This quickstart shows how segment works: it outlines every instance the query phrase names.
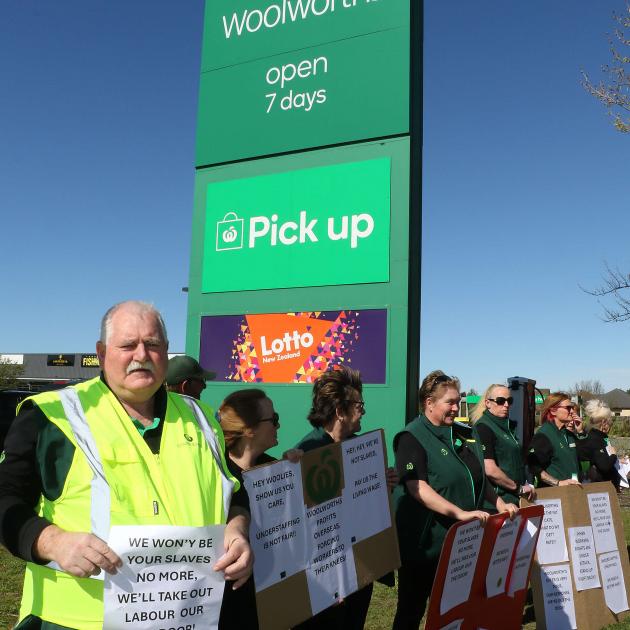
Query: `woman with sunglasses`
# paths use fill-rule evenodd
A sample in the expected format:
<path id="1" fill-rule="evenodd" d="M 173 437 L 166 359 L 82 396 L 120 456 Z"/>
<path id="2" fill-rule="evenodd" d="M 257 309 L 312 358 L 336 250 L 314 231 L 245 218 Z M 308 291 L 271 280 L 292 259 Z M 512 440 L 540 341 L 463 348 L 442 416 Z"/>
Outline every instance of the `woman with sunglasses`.
<path id="1" fill-rule="evenodd" d="M 515 505 L 506 503 L 496 495 L 491 485 L 487 483 L 484 471 L 482 448 L 470 427 L 454 422 L 459 413 L 460 400 L 459 381 L 438 370 L 432 372 L 423 380 L 419 393 L 422 413 L 394 438 L 394 449 L 400 482 L 394 493 L 394 498 L 402 566 L 398 574 L 398 603 L 393 626 L 394 630 L 418 629 L 426 608 L 446 532 L 457 521 L 475 519 L 485 523 L 489 516 L 488 512 L 481 509 L 484 499 L 500 512 L 508 512 L 511 519 L 519 511 Z"/>
<path id="2" fill-rule="evenodd" d="M 362 395 L 362 384 L 359 372 L 348 368 L 323 373 L 315 382 L 312 394 L 312 406 L 307 419 L 314 428 L 295 447 L 305 452 L 324 446 L 352 438 L 361 430 L 361 420 L 366 411 Z M 374 586 L 370 584 L 348 596 L 337 604 L 322 611 L 310 619 L 294 627 L 294 630 L 313 630 L 317 629 L 334 630 L 363 630 Z M 389 472 L 388 485 L 393 472 Z"/>
<path id="3" fill-rule="evenodd" d="M 487 389 L 471 413 L 470 418 L 481 443 L 484 457 L 484 469 L 487 477 L 494 486 L 496 494 L 506 502 L 519 506 L 520 497 L 524 496 L 529 500 L 533 499 L 534 489 L 526 480 L 524 463 L 520 445 L 515 434 L 516 423 L 508 418 L 513 399 L 507 387 L 500 384 L 492 384 Z M 492 506 L 486 504 L 483 508 L 492 510 Z"/>
<path id="4" fill-rule="evenodd" d="M 569 425 L 574 418 L 575 405 L 571 402 L 569 395 L 563 392 L 553 392 L 545 399 L 541 412 L 541 426 L 535 434 L 532 440 L 527 457 L 527 461 L 530 471 L 537 477 L 537 486 L 562 486 L 574 484 L 579 485 L 580 474 L 575 436 L 569 429 Z"/>
<path id="5" fill-rule="evenodd" d="M 216 413 L 224 434 L 227 453 L 226 462 L 231 473 L 243 484 L 242 473 L 255 466 L 275 461 L 277 460 L 264 452 L 278 444 L 277 434 L 280 424 L 272 402 L 261 389 L 247 389 L 233 392 L 223 402 Z M 254 582 L 251 576 L 246 583 L 237 590 L 233 590 L 231 583 L 226 582 L 219 623 L 219 630 L 231 630 L 235 628 L 257 630 L 258 624 Z"/>

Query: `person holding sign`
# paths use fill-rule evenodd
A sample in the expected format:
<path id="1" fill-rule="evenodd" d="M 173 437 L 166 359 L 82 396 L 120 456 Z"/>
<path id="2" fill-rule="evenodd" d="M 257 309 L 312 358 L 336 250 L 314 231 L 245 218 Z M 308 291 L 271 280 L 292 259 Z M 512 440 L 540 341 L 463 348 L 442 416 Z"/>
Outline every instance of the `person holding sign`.
<path id="1" fill-rule="evenodd" d="M 314 429 L 297 444 L 296 448 L 306 452 L 332 443 L 344 441 L 353 437 L 361 430 L 361 419 L 365 412 L 365 406 L 362 396 L 362 384 L 359 372 L 346 368 L 323 373 L 313 385 L 312 404 L 308 419 Z M 324 610 L 308 620 L 296 626 L 293 630 L 313 630 L 317 629 L 334 630 L 363 630 L 374 585 L 370 584 L 353 593 L 336 605 Z M 390 468 L 388 472 L 388 481 L 392 476 L 393 472 Z"/>
<path id="2" fill-rule="evenodd" d="M 278 445 L 277 432 L 280 425 L 278 415 L 275 411 L 272 402 L 261 389 L 246 389 L 231 393 L 223 402 L 219 408 L 217 416 L 224 434 L 228 458 L 227 461 L 230 472 L 242 483 L 242 473 L 255 466 L 275 461 L 273 457 L 266 454 L 266 450 Z M 257 630 L 258 624 L 254 580 L 252 575 L 239 590 L 225 589 L 218 630 L 229 630 L 233 628 L 246 628 L 250 630 Z"/>
<path id="3" fill-rule="evenodd" d="M 521 495 L 531 501 L 535 490 L 526 480 L 525 469 L 520 445 L 514 433 L 516 424 L 508 418 L 513 399 L 507 387 L 500 384 L 492 384 L 487 389 L 471 413 L 471 420 L 481 443 L 484 457 L 484 472 L 495 488 L 495 492 L 505 501 L 518 506 Z M 488 510 L 494 508 L 488 504 L 483 507 Z"/>
<path id="4" fill-rule="evenodd" d="M 460 394 L 458 380 L 437 369 L 425 377 L 419 391 L 422 413 L 394 437 L 394 449 L 400 482 L 394 493 L 394 497 L 402 565 L 398 575 L 398 602 L 393 626 L 395 630 L 417 629 L 421 622 L 432 587 L 443 542 L 447 531 L 457 520 L 479 519 L 483 524 L 489 517 L 488 512 L 479 508 L 485 500 L 501 512 L 507 511 L 511 519 L 519 511 L 515 505 L 503 501 L 486 481 L 482 447 L 470 427 L 454 421 L 459 412 Z"/>
<path id="5" fill-rule="evenodd" d="M 211 567 L 239 586 L 250 576 L 253 560 L 248 539 L 249 513 L 241 493 L 232 494 L 240 486 L 227 469 L 222 432 L 209 408 L 194 399 L 167 392 L 163 385 L 167 367 L 168 338 L 162 317 L 152 305 L 130 300 L 111 307 L 102 319 L 100 340 L 95 344 L 102 371 L 101 376 L 65 389 L 37 394 L 24 402 L 5 444 L 5 457 L 0 463 L 0 538 L 8 550 L 27 561 L 19 629 L 41 628 L 95 630 L 104 627 L 104 580 L 94 578 L 103 571 L 115 575 L 123 562 L 107 543 L 112 527 L 166 526 L 169 532 L 224 524 L 224 555 Z"/>
<path id="6" fill-rule="evenodd" d="M 621 480 L 617 467 L 617 454 L 608 437 L 608 433 L 612 425 L 612 412 L 610 408 L 605 402 L 594 399 L 588 401 L 585 406 L 585 411 L 589 418 L 590 428 L 586 437 L 577 442 L 578 458 L 587 465 L 586 476 L 592 482 L 611 481 L 618 491 Z"/>
<path id="7" fill-rule="evenodd" d="M 530 470 L 537 477 L 537 486 L 561 486 L 573 484 L 579 484 L 579 469 L 576 442 L 575 436 L 566 428 L 574 418 L 575 406 L 565 392 L 553 392 L 545 399 L 541 412 L 542 425 L 535 434 L 530 445 L 527 460 Z"/>

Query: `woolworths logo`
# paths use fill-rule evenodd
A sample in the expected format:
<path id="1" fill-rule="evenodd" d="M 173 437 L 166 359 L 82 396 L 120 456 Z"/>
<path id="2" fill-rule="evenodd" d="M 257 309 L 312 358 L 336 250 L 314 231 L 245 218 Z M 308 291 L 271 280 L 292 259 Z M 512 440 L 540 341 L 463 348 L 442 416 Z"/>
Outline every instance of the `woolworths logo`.
<path id="1" fill-rule="evenodd" d="M 380 0 L 282 0 L 278 2 L 273 2 L 263 9 L 246 9 L 239 13 L 235 12 L 230 15 L 221 16 L 226 40 L 233 36 L 238 37 L 248 33 L 254 33 L 262 29 L 270 29 L 324 15 L 364 5 L 377 4 Z"/>
<path id="2" fill-rule="evenodd" d="M 270 216 L 253 216 L 246 222 L 234 212 L 228 212 L 216 224 L 216 251 L 219 252 L 246 248 L 253 249 L 262 245 L 274 247 L 289 247 L 307 243 L 318 243 L 320 238 L 332 241 L 346 241 L 351 249 L 356 249 L 362 240 L 370 237 L 374 231 L 375 221 L 371 214 L 367 213 L 354 214 L 337 217 L 328 217 L 326 221 L 319 218 L 310 218 L 307 211 L 301 210 L 295 220 L 280 221 L 278 213 Z"/>

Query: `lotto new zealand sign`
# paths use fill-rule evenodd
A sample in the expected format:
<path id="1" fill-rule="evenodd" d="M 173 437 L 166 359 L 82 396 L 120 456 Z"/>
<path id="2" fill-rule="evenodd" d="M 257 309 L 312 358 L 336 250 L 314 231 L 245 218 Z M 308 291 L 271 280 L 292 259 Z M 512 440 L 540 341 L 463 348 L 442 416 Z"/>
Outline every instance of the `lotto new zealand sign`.
<path id="1" fill-rule="evenodd" d="M 207 3 L 205 22 L 205 43 L 203 52 L 197 144 L 197 165 L 205 165 L 294 150 L 405 133 L 409 131 L 409 90 L 409 0 L 213 0 Z"/>
<path id="2" fill-rule="evenodd" d="M 203 293 L 363 283 L 386 282 L 389 278 L 390 194 L 390 158 L 383 158 L 284 172 L 256 177 L 217 182 L 208 185 L 203 262 L 202 289 Z"/>

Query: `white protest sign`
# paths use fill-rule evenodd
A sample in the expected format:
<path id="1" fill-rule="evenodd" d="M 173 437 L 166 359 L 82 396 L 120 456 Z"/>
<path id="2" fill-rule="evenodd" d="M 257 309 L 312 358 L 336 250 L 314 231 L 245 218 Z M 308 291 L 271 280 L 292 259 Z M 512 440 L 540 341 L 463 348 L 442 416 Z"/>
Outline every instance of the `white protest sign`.
<path id="1" fill-rule="evenodd" d="M 503 524 L 497 535 L 486 575 L 486 589 L 487 597 L 492 597 L 505 592 L 507 585 L 506 580 L 510 565 L 516 540 L 520 525 L 521 517 L 517 516 L 514 520 L 506 519 Z"/>
<path id="2" fill-rule="evenodd" d="M 537 548 L 538 562 L 542 565 L 568 561 L 569 559 L 566 542 L 563 517 L 562 512 L 562 504 L 560 499 L 548 499 L 546 500 L 537 500 L 536 504 L 544 506 L 544 516 L 542 525 L 538 540 Z"/>
<path id="3" fill-rule="evenodd" d="M 106 574 L 104 586 L 104 619 L 103 630 L 193 630 L 212 629 L 217 627 L 225 581 L 222 573 L 213 571 L 212 567 L 223 554 L 224 524 L 204 527 L 150 526 L 113 526 L 107 543 L 122 559 L 123 565 L 116 575 Z"/>
<path id="4" fill-rule="evenodd" d="M 342 442 L 342 453 L 345 479 L 344 502 L 352 505 L 353 518 L 347 525 L 351 543 L 359 542 L 391 526 L 391 518 L 389 510 L 382 509 L 383 505 L 387 504 L 389 495 L 385 475 L 384 451 L 380 432 L 374 432 Z"/>
<path id="5" fill-rule="evenodd" d="M 618 614 L 629 609 L 625 582 L 619 552 L 613 552 L 601 555 L 598 558 L 606 604 L 613 613 Z"/>
<path id="6" fill-rule="evenodd" d="M 307 560 L 307 552 L 301 469 L 300 465 L 285 460 L 276 463 L 272 466 L 266 466 L 248 471 L 244 474 L 244 484 L 249 496 L 252 522 L 256 524 L 264 523 L 263 527 L 252 527 L 250 533 L 251 545 L 256 560 L 254 566 L 254 578 L 257 592 L 279 581 L 295 574 L 303 569 Z"/>
<path id="7" fill-rule="evenodd" d="M 541 517 L 536 517 L 528 519 L 521 533 L 517 546 L 508 593 L 512 598 L 517 591 L 526 588 L 528 579 L 529 570 L 541 521 Z"/>
<path id="8" fill-rule="evenodd" d="M 545 615 L 546 628 L 550 630 L 577 630 L 576 619 L 569 563 L 553 566 L 540 566 Z"/>
<path id="9" fill-rule="evenodd" d="M 440 604 L 440 614 L 444 614 L 456 606 L 468 600 L 477 562 L 479 550 L 483 535 L 483 529 L 479 520 L 475 520 L 458 528 L 452 546 L 445 579 L 442 597 Z"/>
<path id="10" fill-rule="evenodd" d="M 609 493 L 593 493 L 587 494 L 588 503 L 597 554 L 611 552 L 617 550 L 617 544 L 612 517 Z"/>
<path id="11" fill-rule="evenodd" d="M 573 572 L 576 590 L 579 591 L 600 587 L 600 583 L 593 540 L 593 529 L 589 526 L 568 528 Z"/>
<path id="12" fill-rule="evenodd" d="M 308 541 L 309 564 L 306 574 L 311 601 L 311 607 L 314 614 L 332 605 L 342 598 L 358 589 L 357 579 L 352 545 L 348 539 L 343 497 L 337 497 L 306 510 L 306 522 Z"/>

